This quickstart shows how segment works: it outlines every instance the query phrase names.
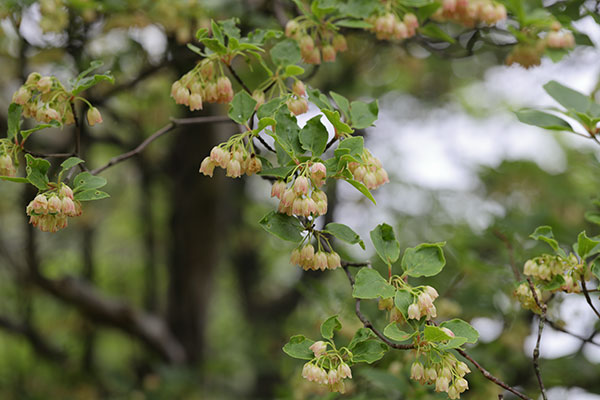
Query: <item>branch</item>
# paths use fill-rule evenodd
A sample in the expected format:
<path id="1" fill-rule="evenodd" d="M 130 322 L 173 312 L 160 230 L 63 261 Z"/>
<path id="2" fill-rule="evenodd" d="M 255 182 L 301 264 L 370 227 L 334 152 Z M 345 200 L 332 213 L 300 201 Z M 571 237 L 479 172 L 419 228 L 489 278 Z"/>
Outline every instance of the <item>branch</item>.
<path id="1" fill-rule="evenodd" d="M 586 299 L 587 302 L 594 312 L 598 318 L 600 318 L 600 314 L 596 308 L 594 306 L 589 295 L 586 285 L 585 280 L 586 279 L 582 276 L 581 278 L 582 290 Z"/>
<path id="2" fill-rule="evenodd" d="M 228 117 L 222 116 L 209 116 L 207 117 L 199 117 L 180 119 L 172 119 L 170 123 L 165 126 L 154 133 L 135 148 L 130 151 L 117 156 L 110 159 L 108 163 L 91 171 L 91 175 L 96 175 L 111 167 L 140 153 L 151 143 L 162 136 L 173 130 L 179 125 L 202 124 L 209 123 L 226 122 L 231 121 Z"/>
<path id="3" fill-rule="evenodd" d="M 494 235 L 502 241 L 505 245 L 507 249 L 509 255 L 510 265 L 517 281 L 521 281 L 521 276 L 519 271 L 516 265 L 514 257 L 514 251 L 511 243 L 509 239 L 503 233 L 496 229 L 493 230 Z"/>
<path id="4" fill-rule="evenodd" d="M 46 342 L 44 338 L 28 324 L 21 324 L 13 321 L 3 316 L 0 316 L 0 328 L 1 328 L 12 334 L 22 336 L 26 339 L 37 353 L 46 358 L 55 361 L 62 361 L 66 360 L 66 355 L 63 351 L 56 348 L 52 345 Z"/>
<path id="5" fill-rule="evenodd" d="M 539 365 L 539 350 L 541 341 L 541 337 L 544 326 L 544 322 L 546 318 L 547 306 L 541 302 L 537 295 L 533 282 L 530 277 L 526 277 L 531 291 L 535 301 L 537 305 L 541 311 L 541 316 L 539 317 L 538 328 L 538 332 L 536 341 L 536 345 L 533 352 L 533 365 L 536 376 L 543 400 L 547 400 L 545 389 L 541 375 Z"/>
<path id="6" fill-rule="evenodd" d="M 229 70 L 232 75 L 236 80 L 242 87 L 245 91 L 251 95 L 252 93 L 250 90 L 241 79 L 237 73 L 235 71 L 230 64 L 227 64 L 227 66 Z"/>
<path id="7" fill-rule="evenodd" d="M 584 343 L 582 344 L 589 343 L 600 347 L 600 343 L 595 342 L 593 339 L 596 333 L 595 331 L 590 337 L 585 337 L 572 332 L 562 327 L 555 322 L 546 318 L 545 321 L 552 329 L 562 332 L 578 339 L 582 341 Z"/>

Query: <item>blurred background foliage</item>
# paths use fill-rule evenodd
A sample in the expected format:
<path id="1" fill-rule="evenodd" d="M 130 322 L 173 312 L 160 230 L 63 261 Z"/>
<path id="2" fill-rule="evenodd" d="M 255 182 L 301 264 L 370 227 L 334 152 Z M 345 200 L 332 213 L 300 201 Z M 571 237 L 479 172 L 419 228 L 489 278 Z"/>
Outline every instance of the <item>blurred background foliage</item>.
<path id="1" fill-rule="evenodd" d="M 321 320 L 339 312 L 347 340 L 359 326 L 344 271 L 324 273 L 304 272 L 288 263 L 290 248 L 260 229 L 257 222 L 274 204 L 267 198 L 269 184 L 257 177 L 233 181 L 218 173 L 212 180 L 196 173 L 200 161 L 213 146 L 238 129 L 229 123 L 182 128 L 150 145 L 142 155 L 106 172 L 111 199 L 90 205 L 70 228 L 53 235 L 32 230 L 23 211 L 33 192 L 7 182 L 0 186 L 0 399 L 335 399 L 342 395 L 318 392 L 300 376 L 301 363 L 286 356 L 280 348 L 294 333 L 316 338 Z M 88 165 L 101 165 L 111 157 L 128 150 L 176 116 L 189 116 L 168 97 L 171 83 L 194 65 L 197 57 L 185 47 L 197 28 L 207 25 L 211 18 L 238 16 L 245 32 L 257 27 L 278 27 L 277 13 L 294 13 L 293 5 L 277 1 L 227 1 L 141 0 L 113 1 L 69 0 L 66 7 L 53 0 L 39 2 L 10 0 L 4 4 L 19 11 L 3 14 L 0 23 L 0 110 L 7 110 L 12 94 L 31 70 L 66 78 L 85 68 L 91 60 L 101 59 L 115 76 L 116 85 L 99 85 L 87 94 L 92 103 L 100 107 L 105 123 L 83 132 Z M 500 326 L 495 335 L 473 347 L 470 353 L 494 374 L 534 396 L 538 388 L 524 343 L 532 329 L 532 313 L 521 310 L 512 297 L 515 281 L 510 265 L 512 257 L 516 266 L 545 250 L 526 238 L 538 225 L 552 225 L 559 242 L 569 244 L 584 227 L 591 235 L 599 232 L 582 217 L 592 207 L 598 184 L 598 161 L 592 149 L 572 148 L 558 138 L 568 164 L 562 172 L 550 174 L 531 160 L 504 160 L 496 167 L 479 167 L 474 196 L 494 202 L 500 210 L 483 229 L 449 212 L 446 200 L 453 190 L 432 189 L 395 178 L 394 186 L 408 196 L 417 191 L 424 205 L 419 213 L 401 212 L 390 206 L 387 210 L 403 248 L 423 242 L 446 241 L 447 266 L 442 274 L 426 281 L 440 290 L 439 317 L 485 318 L 484 323 Z M 455 91 L 483 77 L 487 69 L 503 61 L 506 49 L 487 47 L 461 60 L 430 55 L 411 41 L 398 45 L 375 41 L 368 34 L 349 35 L 349 49 L 337 62 L 321 66 L 307 82 L 323 91 L 334 90 L 350 97 L 377 97 L 390 92 L 411 95 L 431 110 L 455 97 Z M 98 296 L 114 298 L 146 313 L 163 316 L 188 355 L 186 363 L 172 363 L 128 329 L 31 280 L 31 268 L 38 268 L 47 277 L 65 283 L 66 276 L 95 286 Z M 356 368 L 346 399 L 432 399 L 445 397 L 408 380 L 411 355 L 396 350 L 374 365 Z M 600 366 L 584 356 L 583 345 L 577 352 L 541 363 L 547 386 L 577 386 L 591 393 L 600 393 Z M 35 136 L 35 149 L 68 151 L 71 135 L 66 128 Z M 471 389 L 463 397 L 470 399 L 497 398 L 498 388 L 474 371 L 469 377 Z M 341 203 L 356 202 L 334 186 L 328 187 L 332 220 L 341 216 L 333 199 Z M 381 328 L 386 323 L 374 304 L 364 303 L 362 308 Z M 224 114 L 224 108 L 215 106 L 195 115 Z M 385 194 L 397 202 L 409 201 L 389 190 Z M 559 299 L 549 313 L 560 319 Z M 0 111 L 0 129 L 6 128 L 6 111 Z M 362 214 L 344 215 L 345 221 L 361 220 Z M 389 172 L 395 169 L 393 157 L 385 162 Z M 372 206 L 360 201 L 353 210 Z M 347 257 L 365 258 L 348 250 Z M 468 74 L 456 65 L 468 65 Z M 470 110 L 481 117 L 485 110 Z"/>

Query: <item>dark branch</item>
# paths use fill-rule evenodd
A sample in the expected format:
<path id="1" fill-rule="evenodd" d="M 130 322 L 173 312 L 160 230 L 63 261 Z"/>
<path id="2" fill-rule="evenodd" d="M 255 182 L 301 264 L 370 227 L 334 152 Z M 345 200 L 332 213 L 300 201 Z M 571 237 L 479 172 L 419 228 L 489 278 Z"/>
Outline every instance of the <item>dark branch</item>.
<path id="1" fill-rule="evenodd" d="M 544 323 L 546 318 L 547 306 L 541 302 L 537 295 L 533 282 L 529 276 L 527 279 L 528 283 L 536 304 L 541 311 L 541 316 L 539 317 L 538 328 L 538 332 L 536 341 L 536 345 L 533 352 L 533 364 L 534 370 L 543 399 L 547 400 L 545 389 L 541 375 L 539 365 L 539 351 L 541 340 L 542 332 L 544 327 Z"/>
<path id="2" fill-rule="evenodd" d="M 227 64 L 227 66 L 231 74 L 247 93 L 252 94 L 252 93 L 250 90 L 241 79 L 239 76 L 232 67 L 231 65 Z"/>
<path id="3" fill-rule="evenodd" d="M 600 314 L 596 308 L 594 306 L 589 295 L 589 293 L 586 286 L 585 279 L 582 275 L 581 279 L 582 289 L 587 302 L 598 318 L 600 318 Z"/>
<path id="4" fill-rule="evenodd" d="M 0 328 L 14 335 L 23 336 L 37 353 L 46 358 L 53 361 L 62 361 L 66 360 L 66 355 L 63 351 L 56 348 L 45 340 L 40 334 L 27 324 L 22 324 L 0 315 Z"/>

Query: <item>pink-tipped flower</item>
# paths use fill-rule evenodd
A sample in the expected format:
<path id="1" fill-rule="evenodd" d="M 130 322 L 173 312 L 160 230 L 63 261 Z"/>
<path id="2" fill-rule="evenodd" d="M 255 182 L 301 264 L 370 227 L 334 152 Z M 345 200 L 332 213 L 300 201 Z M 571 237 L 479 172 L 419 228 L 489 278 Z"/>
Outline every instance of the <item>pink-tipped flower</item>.
<path id="1" fill-rule="evenodd" d="M 61 209 L 63 214 L 70 217 L 75 217 L 76 215 L 75 205 L 72 199 L 68 197 L 64 197 L 61 201 L 62 205 Z"/>
<path id="2" fill-rule="evenodd" d="M 190 111 L 201 110 L 203 109 L 202 97 L 199 93 L 194 93 L 190 95 L 189 103 Z"/>
<path id="3" fill-rule="evenodd" d="M 31 210 L 36 214 L 45 215 L 48 211 L 48 201 L 45 195 L 41 194 L 39 194 L 30 202 Z"/>
<path id="4" fill-rule="evenodd" d="M 285 35 L 290 38 L 297 38 L 299 31 L 300 26 L 297 21 L 293 20 L 289 20 L 286 25 L 285 30 Z"/>
<path id="5" fill-rule="evenodd" d="M 437 373 L 435 369 L 431 367 L 425 370 L 425 378 L 428 382 L 432 382 L 436 381 L 437 377 Z"/>
<path id="6" fill-rule="evenodd" d="M 233 178 L 237 178 L 241 176 L 242 174 L 241 166 L 240 162 L 234 159 L 233 159 L 228 162 L 227 167 L 227 171 L 226 176 Z"/>
<path id="7" fill-rule="evenodd" d="M 374 173 L 372 172 L 367 172 L 364 177 L 363 181 L 366 187 L 370 190 L 377 188 L 377 179 Z"/>
<path id="8" fill-rule="evenodd" d="M 325 215 L 327 212 L 327 201 L 319 201 L 317 202 L 316 203 L 316 214 L 321 215 Z"/>
<path id="9" fill-rule="evenodd" d="M 337 268 L 341 267 L 341 260 L 339 254 L 333 251 L 332 252 L 327 254 L 327 268 L 333 270 Z"/>
<path id="10" fill-rule="evenodd" d="M 305 194 L 304 195 L 308 193 L 309 186 L 309 182 L 307 178 L 303 176 L 300 176 L 295 179 L 293 186 L 293 189 L 296 194 L 301 195 Z"/>
<path id="11" fill-rule="evenodd" d="M 73 200 L 73 192 L 71 188 L 68 185 L 62 184 L 59 191 L 59 196 L 62 197 L 67 197 Z"/>
<path id="12" fill-rule="evenodd" d="M 271 190 L 271 197 L 276 197 L 280 199 L 281 200 L 282 199 L 286 189 L 286 184 L 283 180 L 279 180 L 273 184 Z"/>
<path id="13" fill-rule="evenodd" d="M 51 78 L 46 76 L 41 78 L 37 81 L 36 86 L 39 91 L 43 93 L 48 93 L 51 89 L 52 85 L 52 81 Z"/>
<path id="14" fill-rule="evenodd" d="M 315 255 L 313 259 L 315 269 L 319 269 L 323 271 L 327 269 L 328 268 L 327 257 L 326 253 L 321 251 L 318 251 Z"/>
<path id="15" fill-rule="evenodd" d="M 316 341 L 308 348 L 313 352 L 315 357 L 319 357 L 326 352 L 327 348 L 327 344 L 325 342 L 321 341 Z"/>
<path id="16" fill-rule="evenodd" d="M 87 117 L 88 123 L 91 127 L 103 121 L 101 115 L 99 111 L 96 107 L 90 107 L 87 112 Z"/>
<path id="17" fill-rule="evenodd" d="M 322 58 L 324 62 L 334 62 L 336 59 L 336 52 L 335 48 L 331 45 L 324 45 L 322 49 Z"/>
<path id="18" fill-rule="evenodd" d="M 448 391 L 449 385 L 449 379 L 446 377 L 442 376 L 437 378 L 435 384 L 435 391 L 438 392 L 444 392 Z"/>
<path id="19" fill-rule="evenodd" d="M 304 216 L 317 215 L 318 213 L 317 205 L 315 201 L 311 198 L 306 198 L 304 199 L 303 208 L 303 214 Z"/>
<path id="20" fill-rule="evenodd" d="M 302 55 L 307 55 L 311 53 L 314 49 L 314 42 L 311 36 L 307 35 L 305 35 L 300 39 L 299 44 Z"/>
<path id="21" fill-rule="evenodd" d="M 405 25 L 410 29 L 414 29 L 418 28 L 419 24 L 417 17 L 414 14 L 410 13 L 405 14 L 405 15 L 403 19 Z"/>
<path id="22" fill-rule="evenodd" d="M 455 336 L 454 332 L 452 332 L 449 328 L 443 327 L 439 328 L 448 336 L 452 338 L 456 337 Z"/>
<path id="23" fill-rule="evenodd" d="M 292 213 L 295 215 L 304 215 L 304 200 L 300 197 L 296 197 L 293 202 L 292 207 Z"/>
<path id="24" fill-rule="evenodd" d="M 210 157 L 205 157 L 202 162 L 200 167 L 199 172 L 205 175 L 212 177 L 213 175 L 214 169 L 216 165 Z"/>
<path id="25" fill-rule="evenodd" d="M 405 39 L 409 37 L 414 35 L 414 29 L 409 29 L 404 22 L 398 21 L 394 24 L 393 35 L 394 39 L 398 40 Z"/>
<path id="26" fill-rule="evenodd" d="M 432 305 L 433 307 L 433 301 L 429 294 L 425 292 L 423 292 L 418 296 L 418 300 L 420 308 L 425 309 L 429 309 Z"/>
<path id="27" fill-rule="evenodd" d="M 60 213 L 62 210 L 62 203 L 58 196 L 52 195 L 48 200 L 48 213 L 55 214 Z"/>
<path id="28" fill-rule="evenodd" d="M 340 379 L 344 379 L 349 378 L 347 379 L 352 379 L 352 376 L 351 369 L 348 365 L 348 364 L 342 362 L 338 367 L 338 375 Z"/>
<path id="29" fill-rule="evenodd" d="M 340 34 L 336 34 L 338 35 L 335 35 L 332 41 L 332 44 L 334 48 L 337 52 L 343 52 L 347 50 L 347 44 L 346 40 L 344 36 Z"/>
<path id="30" fill-rule="evenodd" d="M 60 115 L 57 110 L 56 110 L 52 108 L 46 108 L 44 112 L 44 117 L 45 121 L 49 122 L 53 120 L 60 120 Z"/>
<path id="31" fill-rule="evenodd" d="M 354 178 L 359 181 L 363 181 L 367 172 L 366 168 L 364 166 L 360 165 L 361 166 L 356 167 L 353 173 Z"/>
<path id="32" fill-rule="evenodd" d="M 315 254 L 313 245 L 309 243 L 310 244 L 305 245 L 301 250 L 301 259 L 308 262 L 309 260 L 312 264 L 313 257 L 314 259 L 314 254 Z"/>
<path id="33" fill-rule="evenodd" d="M 418 361 L 414 361 L 411 367 L 411 369 L 410 378 L 414 380 L 419 381 L 423 379 L 424 375 L 424 368 L 422 364 Z"/>
<path id="34" fill-rule="evenodd" d="M 287 207 L 292 207 L 294 202 L 296 198 L 297 197 L 292 188 L 289 188 L 285 190 L 281 199 L 281 202 Z"/>
<path id="35" fill-rule="evenodd" d="M 181 83 L 178 81 L 174 81 L 171 87 L 171 97 L 174 98 L 175 98 L 176 95 L 178 90 L 181 86 Z"/>
<path id="36" fill-rule="evenodd" d="M 217 83 L 217 91 L 219 99 L 218 101 L 224 103 L 230 102 L 233 98 L 233 91 L 232 87 L 231 82 L 228 77 L 224 76 L 218 78 Z"/>
<path id="37" fill-rule="evenodd" d="M 457 4 L 456 0 L 443 0 L 442 5 L 442 7 L 443 11 L 447 12 L 452 13 L 456 10 Z"/>
<path id="38" fill-rule="evenodd" d="M 16 170 L 12 161 L 11 157 L 5 154 L 6 155 L 0 156 L 0 175 L 5 176 L 12 176 L 16 175 Z"/>
<path id="39" fill-rule="evenodd" d="M 200 67 L 200 72 L 202 76 L 205 80 L 212 80 L 214 75 L 214 66 L 213 62 L 206 62 Z"/>
<path id="40" fill-rule="evenodd" d="M 286 103 L 291 113 L 295 115 L 299 115 L 307 112 L 308 110 L 308 101 L 304 98 L 300 98 L 296 99 L 290 98 Z"/>
<path id="41" fill-rule="evenodd" d="M 182 86 L 180 86 L 175 94 L 174 98 L 176 102 L 176 104 L 188 105 L 189 104 L 190 96 L 190 91 L 186 88 Z"/>
<path id="42" fill-rule="evenodd" d="M 22 86 L 17 91 L 13 96 L 13 100 L 12 101 L 17 104 L 24 105 L 28 102 L 31 97 L 31 93 L 26 88 Z"/>
<path id="43" fill-rule="evenodd" d="M 220 147 L 216 146 L 214 147 L 213 147 L 210 153 L 210 157 L 213 162 L 218 165 L 222 168 L 226 168 L 228 163 L 230 159 L 230 154 L 226 151 Z"/>
<path id="44" fill-rule="evenodd" d="M 439 295 L 436 289 L 430 286 L 425 286 L 424 291 L 428 294 L 432 300 L 435 300 Z"/>
<path id="45" fill-rule="evenodd" d="M 326 169 L 325 165 L 320 162 L 317 162 L 311 166 L 310 173 L 311 171 L 311 178 L 313 181 L 317 186 L 320 186 L 325 182 L 323 181 L 326 176 Z"/>
<path id="46" fill-rule="evenodd" d="M 75 208 L 75 216 L 80 216 L 82 213 L 82 209 L 80 201 L 74 200 Z"/>
<path id="47" fill-rule="evenodd" d="M 420 319 L 421 313 L 419 306 L 415 302 L 408 307 L 408 319 Z"/>
<path id="48" fill-rule="evenodd" d="M 300 250 L 297 248 L 293 250 L 290 257 L 290 263 L 294 265 L 300 265 L 302 260 Z"/>
<path id="49" fill-rule="evenodd" d="M 328 374 L 328 381 L 329 385 L 335 385 L 339 380 L 337 370 L 333 369 L 331 369 Z"/>
<path id="50" fill-rule="evenodd" d="M 306 89 L 304 83 L 301 81 L 297 80 L 293 83 L 292 87 L 292 91 L 297 97 L 301 97 L 306 95 Z"/>
<path id="51" fill-rule="evenodd" d="M 205 89 L 204 94 L 205 100 L 208 102 L 217 102 L 219 98 L 218 93 L 217 87 L 216 83 L 210 82 L 212 83 L 208 83 Z"/>
<path id="52" fill-rule="evenodd" d="M 319 48 L 315 47 L 311 52 L 306 54 L 307 55 L 303 55 L 303 59 L 306 63 L 310 64 L 317 65 L 321 63 L 321 54 L 319 50 Z"/>

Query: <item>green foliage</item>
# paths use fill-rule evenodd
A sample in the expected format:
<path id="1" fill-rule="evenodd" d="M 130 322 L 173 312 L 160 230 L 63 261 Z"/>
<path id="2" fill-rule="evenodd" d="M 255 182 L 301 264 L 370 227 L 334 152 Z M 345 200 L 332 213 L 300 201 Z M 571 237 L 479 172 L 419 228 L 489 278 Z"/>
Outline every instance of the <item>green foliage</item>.
<path id="1" fill-rule="evenodd" d="M 246 125 L 247 121 L 250 119 L 254 112 L 257 103 L 249 94 L 244 91 L 239 91 L 234 97 L 230 105 L 228 113 L 229 117 L 237 123 L 242 125 Z"/>
<path id="2" fill-rule="evenodd" d="M 288 343 L 284 345 L 283 350 L 287 355 L 294 358 L 306 360 L 311 360 L 314 356 L 313 352 L 308 348 L 315 342 L 302 335 L 296 335 L 291 337 Z"/>
<path id="3" fill-rule="evenodd" d="M 334 331 L 339 331 L 342 327 L 337 315 L 334 315 L 325 320 L 321 325 L 320 330 L 322 337 L 328 339 L 332 339 L 334 335 Z"/>
<path id="4" fill-rule="evenodd" d="M 379 225 L 369 233 L 378 255 L 385 263 L 390 264 L 395 262 L 399 258 L 400 250 L 400 246 L 395 237 L 394 230 L 390 225 L 384 223 Z M 390 296 L 381 296 L 384 297 L 392 297 Z"/>
<path id="5" fill-rule="evenodd" d="M 351 244 L 359 244 L 365 250 L 365 245 L 361 238 L 356 232 L 346 225 L 332 222 L 326 225 L 323 232 L 328 233 L 334 236 L 339 239 Z"/>
<path id="6" fill-rule="evenodd" d="M 295 242 L 300 242 L 302 238 L 301 233 L 304 229 L 297 218 L 278 213 L 274 211 L 271 211 L 262 218 L 259 223 L 266 231 L 284 240 Z"/>
<path id="7" fill-rule="evenodd" d="M 355 278 L 355 283 L 352 295 L 356 298 L 364 299 L 389 298 L 394 296 L 396 291 L 377 271 L 367 268 L 361 268 L 358 272 Z"/>
<path id="8" fill-rule="evenodd" d="M 410 276 L 415 277 L 419 277 L 423 276 L 428 277 L 436 275 L 442 270 L 446 262 L 442 248 L 445 244 L 445 242 L 440 243 L 430 244 L 421 244 L 414 248 L 407 248 L 404 253 L 401 264 L 404 271 Z"/>

